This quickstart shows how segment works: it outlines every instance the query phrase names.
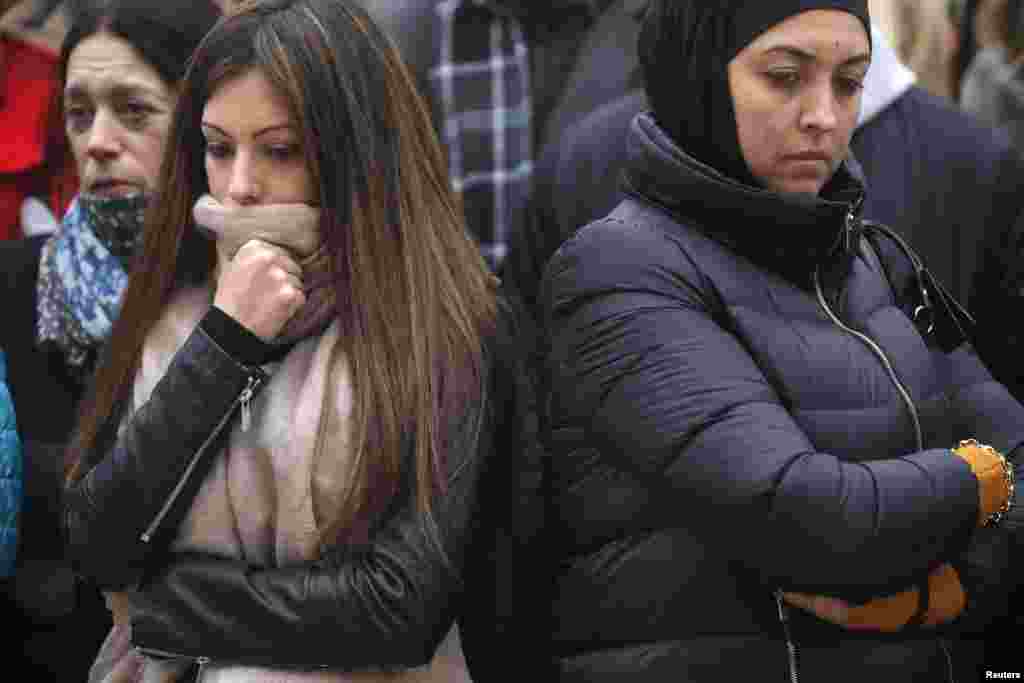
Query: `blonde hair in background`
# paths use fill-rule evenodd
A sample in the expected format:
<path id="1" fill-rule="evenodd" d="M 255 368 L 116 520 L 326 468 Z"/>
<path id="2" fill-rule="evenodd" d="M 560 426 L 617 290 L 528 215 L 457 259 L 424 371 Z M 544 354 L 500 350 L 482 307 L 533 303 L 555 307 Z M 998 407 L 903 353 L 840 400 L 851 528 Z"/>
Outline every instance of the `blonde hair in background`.
<path id="1" fill-rule="evenodd" d="M 869 0 L 869 9 L 872 21 L 887 37 L 902 61 L 918 75 L 918 84 L 934 94 L 948 98 L 952 97 L 952 62 L 957 42 L 955 28 L 950 21 L 945 0 Z"/>

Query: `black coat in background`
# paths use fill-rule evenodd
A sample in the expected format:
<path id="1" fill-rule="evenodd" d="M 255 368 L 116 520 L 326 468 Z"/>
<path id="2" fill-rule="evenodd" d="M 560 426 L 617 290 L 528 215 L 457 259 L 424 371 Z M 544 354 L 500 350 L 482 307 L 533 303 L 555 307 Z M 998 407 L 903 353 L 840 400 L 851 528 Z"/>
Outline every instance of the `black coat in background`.
<path id="1" fill-rule="evenodd" d="M 19 432 L 23 442 L 34 441 L 57 443 L 65 441 L 73 428 L 77 404 L 81 397 L 82 387 L 70 374 L 60 354 L 43 352 L 36 347 L 37 297 L 37 284 L 41 250 L 48 236 L 40 235 L 20 240 L 0 241 L 0 288 L 4 303 L 4 316 L 0 331 L 0 347 L 7 353 L 9 373 L 8 382 L 15 406 Z"/>
<path id="2" fill-rule="evenodd" d="M 14 241 L 0 241 L 0 298 L 4 305 L 4 317 L 0 329 L 0 346 L 8 357 L 8 383 L 14 402 L 19 434 L 23 443 L 25 488 L 16 575 L 0 589 L 0 619 L 16 636 L 4 640 L 10 671 L 25 669 L 30 680 L 82 681 L 110 625 L 109 614 L 97 590 L 77 580 L 65 558 L 61 525 L 61 492 L 63 472 L 63 447 L 72 431 L 83 388 L 72 376 L 59 353 L 46 353 L 36 347 L 36 287 L 41 250 L 47 236 L 42 235 Z"/>

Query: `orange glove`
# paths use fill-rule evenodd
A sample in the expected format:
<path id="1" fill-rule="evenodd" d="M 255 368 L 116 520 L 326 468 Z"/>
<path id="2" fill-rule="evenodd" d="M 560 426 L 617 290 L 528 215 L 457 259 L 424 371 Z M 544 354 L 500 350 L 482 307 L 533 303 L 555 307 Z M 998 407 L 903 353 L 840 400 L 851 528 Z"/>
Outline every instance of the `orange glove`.
<path id="1" fill-rule="evenodd" d="M 920 590 L 916 587 L 897 594 L 874 599 L 860 606 L 851 607 L 845 602 L 836 598 L 795 593 L 783 593 L 783 598 L 788 603 L 810 612 L 822 619 L 852 630 L 865 630 L 889 632 L 899 631 L 914 617 L 920 606 Z M 921 625 L 934 626 L 950 621 L 958 616 L 966 606 L 966 596 L 955 569 L 950 564 L 943 564 L 928 575 L 929 605 Z"/>

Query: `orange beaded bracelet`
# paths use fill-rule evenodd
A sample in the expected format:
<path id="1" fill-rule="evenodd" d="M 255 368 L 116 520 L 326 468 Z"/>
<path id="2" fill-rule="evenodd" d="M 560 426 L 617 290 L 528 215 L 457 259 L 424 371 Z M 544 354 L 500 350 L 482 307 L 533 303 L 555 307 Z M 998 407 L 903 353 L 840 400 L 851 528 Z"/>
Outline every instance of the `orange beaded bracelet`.
<path id="1" fill-rule="evenodd" d="M 952 450 L 955 455 L 965 460 L 978 480 L 980 489 L 979 516 L 979 526 L 996 526 L 1012 507 L 1015 488 L 1015 479 L 1013 467 L 1005 457 L 991 446 L 980 444 L 974 439 L 968 439 L 960 442 L 958 446 Z"/>

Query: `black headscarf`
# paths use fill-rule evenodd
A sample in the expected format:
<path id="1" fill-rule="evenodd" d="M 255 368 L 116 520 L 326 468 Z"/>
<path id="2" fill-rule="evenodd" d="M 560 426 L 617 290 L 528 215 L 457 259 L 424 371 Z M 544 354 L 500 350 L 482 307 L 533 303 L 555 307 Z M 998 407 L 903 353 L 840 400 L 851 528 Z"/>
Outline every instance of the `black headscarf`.
<path id="1" fill-rule="evenodd" d="M 742 156 L 727 71 L 728 63 L 744 48 L 769 28 L 796 14 L 809 10 L 830 9 L 849 12 L 862 21 L 870 41 L 870 22 L 866 0 L 651 0 L 644 17 L 639 39 L 639 57 L 649 103 L 655 120 L 685 152 L 730 178 L 749 185 L 758 186 Z"/>

